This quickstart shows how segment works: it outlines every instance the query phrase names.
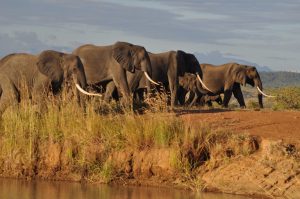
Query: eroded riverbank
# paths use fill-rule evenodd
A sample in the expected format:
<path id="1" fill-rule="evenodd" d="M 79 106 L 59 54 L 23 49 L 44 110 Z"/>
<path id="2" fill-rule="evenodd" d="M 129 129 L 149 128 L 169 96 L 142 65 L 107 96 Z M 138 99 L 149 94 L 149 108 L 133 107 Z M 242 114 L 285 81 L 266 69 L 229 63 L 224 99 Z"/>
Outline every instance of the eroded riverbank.
<path id="1" fill-rule="evenodd" d="M 43 144 L 39 143 L 38 158 L 29 164 L 26 164 L 20 155 L 16 154 L 11 158 L 1 159 L 1 167 L 0 176 L 7 177 L 34 179 L 63 180 L 128 185 L 144 185 L 174 187 L 208 191 L 215 191 L 227 193 L 269 197 L 300 198 L 299 167 L 299 149 L 294 146 L 279 141 L 257 140 L 253 138 L 253 140 L 242 141 L 237 145 L 230 145 L 241 148 L 233 148 L 227 143 L 223 145 L 221 144 L 209 149 L 201 154 L 197 154 L 197 149 L 190 147 L 184 155 L 183 151 L 177 152 L 172 149 L 165 148 L 155 149 L 145 149 L 137 151 L 125 150 L 110 153 L 107 157 L 104 164 L 91 166 L 85 165 L 75 165 L 69 157 L 70 147 L 74 156 L 81 151 L 74 152 L 78 149 L 68 141 L 61 144 L 57 143 L 48 143 Z M 87 154 L 85 162 L 103 162 L 103 149 L 99 146 L 87 146 L 84 150 Z M 185 161 L 189 164 L 194 164 L 194 168 L 186 165 L 182 165 Z M 225 150 L 219 150 L 226 148 L 224 155 L 219 153 Z"/>
<path id="2" fill-rule="evenodd" d="M 228 129 L 222 130 L 206 122 L 195 124 L 195 117 L 190 123 L 172 115 L 121 116 L 108 118 L 91 115 L 85 123 L 75 126 L 70 123 L 61 124 L 61 118 L 57 117 L 50 126 L 54 131 L 40 129 L 42 125 L 34 120 L 27 120 L 32 122 L 22 127 L 23 131 L 17 131 L 10 134 L 12 126 L 6 126 L 0 140 L 1 151 L 0 162 L 0 177 L 8 177 L 34 179 L 61 180 L 77 181 L 91 183 L 104 183 L 124 185 L 147 185 L 163 187 L 173 187 L 204 191 L 214 191 L 271 198 L 275 197 L 290 198 L 300 198 L 300 186 L 299 182 L 300 168 L 299 147 L 297 140 L 289 141 L 263 137 L 245 132 L 237 133 Z M 225 123 L 230 126 L 233 123 Z M 35 129 L 32 133 L 31 129 Z"/>

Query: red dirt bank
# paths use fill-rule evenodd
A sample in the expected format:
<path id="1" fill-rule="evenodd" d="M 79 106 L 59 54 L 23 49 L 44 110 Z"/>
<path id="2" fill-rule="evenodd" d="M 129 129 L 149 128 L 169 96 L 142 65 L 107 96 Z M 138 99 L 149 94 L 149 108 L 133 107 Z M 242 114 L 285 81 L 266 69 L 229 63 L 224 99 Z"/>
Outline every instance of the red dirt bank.
<path id="1" fill-rule="evenodd" d="M 300 112 L 292 111 L 271 111 L 267 110 L 259 111 L 228 111 L 220 110 L 219 112 L 215 111 L 201 111 L 197 113 L 187 114 L 178 114 L 185 120 L 195 125 L 199 121 L 211 124 L 214 129 L 223 129 L 238 133 L 245 133 L 256 136 L 260 141 L 258 151 L 246 157 L 240 157 L 225 164 L 221 164 L 217 167 L 205 173 L 202 178 L 209 190 L 218 190 L 222 192 L 240 194 L 261 196 L 269 198 L 300 198 L 300 118 Z"/>
<path id="2" fill-rule="evenodd" d="M 183 118 L 183 119 L 192 123 L 202 122 L 206 122 L 210 124 L 216 128 L 227 129 L 239 133 L 247 133 L 252 135 L 259 136 L 262 138 L 273 140 L 282 140 L 286 142 L 300 142 L 300 112 L 298 111 L 252 111 L 243 110 L 239 111 L 226 111 L 220 110 L 223 112 L 205 110 L 194 113 L 180 113 L 179 116 Z"/>

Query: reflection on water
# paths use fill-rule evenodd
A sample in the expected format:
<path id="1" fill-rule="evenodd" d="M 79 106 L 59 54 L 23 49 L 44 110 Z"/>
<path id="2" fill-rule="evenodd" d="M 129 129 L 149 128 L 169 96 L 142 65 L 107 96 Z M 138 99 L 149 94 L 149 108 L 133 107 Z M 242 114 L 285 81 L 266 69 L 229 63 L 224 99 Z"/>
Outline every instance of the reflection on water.
<path id="1" fill-rule="evenodd" d="M 167 188 L 140 187 L 126 186 L 119 186 L 97 185 L 84 184 L 68 182 L 48 181 L 36 181 L 30 182 L 21 180 L 7 179 L 0 179 L 0 199 L 95 199 L 159 199 L 227 199 L 248 199 L 245 197 L 228 195 L 224 194 L 214 194 L 212 193 L 196 194 L 189 191 L 178 190 Z"/>

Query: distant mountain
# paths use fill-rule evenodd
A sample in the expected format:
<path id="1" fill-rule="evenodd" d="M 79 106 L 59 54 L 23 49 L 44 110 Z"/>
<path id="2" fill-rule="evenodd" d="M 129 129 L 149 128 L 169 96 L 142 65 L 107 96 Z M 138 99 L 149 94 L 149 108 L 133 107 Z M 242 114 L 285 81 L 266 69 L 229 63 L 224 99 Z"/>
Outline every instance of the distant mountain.
<path id="1" fill-rule="evenodd" d="M 300 86 L 300 73 L 292 72 L 278 72 L 272 71 L 269 67 L 265 66 L 261 66 L 255 63 L 241 59 L 233 55 L 227 54 L 229 55 L 225 55 L 218 51 L 211 51 L 213 52 L 205 53 L 194 53 L 200 63 L 208 63 L 216 65 L 218 65 L 231 62 L 235 62 L 248 65 L 255 66 L 259 72 L 262 80 L 263 82 L 264 87 L 275 87 L 296 86 Z"/>
<path id="2" fill-rule="evenodd" d="M 256 67 L 258 71 L 268 71 L 268 72 L 272 71 L 269 67 L 265 66 L 261 66 L 253 62 L 248 61 L 232 56 L 226 56 L 220 52 L 218 51 L 211 51 L 213 52 L 205 53 L 194 53 L 200 63 L 208 63 L 216 65 L 225 64 L 223 63 L 236 62 L 242 64 L 244 64 L 254 66 Z"/>
<path id="3" fill-rule="evenodd" d="M 300 73 L 290 72 L 260 72 L 260 76 L 262 80 L 264 87 L 277 87 L 294 86 L 300 86 Z"/>

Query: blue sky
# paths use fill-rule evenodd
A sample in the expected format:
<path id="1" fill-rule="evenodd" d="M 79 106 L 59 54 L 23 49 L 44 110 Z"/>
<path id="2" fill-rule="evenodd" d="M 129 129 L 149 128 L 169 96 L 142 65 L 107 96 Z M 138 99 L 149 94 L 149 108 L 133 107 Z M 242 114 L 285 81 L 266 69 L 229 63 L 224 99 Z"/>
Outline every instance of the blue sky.
<path id="1" fill-rule="evenodd" d="M 208 62 L 216 64 L 233 60 L 255 63 L 261 66 L 268 66 L 273 70 L 300 71 L 300 0 L 184 0 L 69 0 L 1 0 L 0 7 L 0 56 L 15 52 L 22 52 L 37 53 L 45 49 L 53 49 L 70 52 L 81 44 L 90 43 L 101 45 L 111 44 L 117 41 L 126 41 L 145 46 L 148 51 L 159 52 L 181 49 L 185 51 L 195 53 L 201 62 Z"/>

